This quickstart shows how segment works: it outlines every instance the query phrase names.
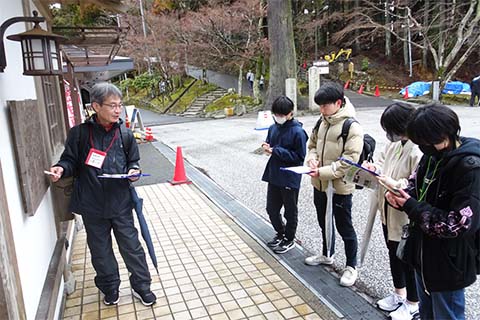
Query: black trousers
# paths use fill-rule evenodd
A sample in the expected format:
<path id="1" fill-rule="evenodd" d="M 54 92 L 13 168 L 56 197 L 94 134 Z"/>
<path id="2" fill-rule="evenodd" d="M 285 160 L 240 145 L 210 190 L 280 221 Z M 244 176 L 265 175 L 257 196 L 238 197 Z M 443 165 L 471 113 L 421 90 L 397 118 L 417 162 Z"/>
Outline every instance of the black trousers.
<path id="1" fill-rule="evenodd" d="M 480 107 L 480 93 L 472 90 L 471 94 L 470 105 L 471 107 L 475 106 L 475 99 L 477 96 L 478 100 L 478 104 Z"/>
<path id="2" fill-rule="evenodd" d="M 267 205 L 266 209 L 273 227 L 280 237 L 284 236 L 289 240 L 293 240 L 295 237 L 298 221 L 298 209 L 297 207 L 299 190 L 275 186 L 269 183 L 267 191 Z M 280 212 L 282 207 L 284 207 L 284 216 L 286 221 L 285 225 Z"/>
<path id="3" fill-rule="evenodd" d="M 134 225 L 134 223 L 132 211 L 128 211 L 107 219 L 90 215 L 82 215 L 87 236 L 87 242 L 90 250 L 92 263 L 97 275 L 94 280 L 97 287 L 105 294 L 118 289 L 120 285 L 120 279 L 118 265 L 113 252 L 111 231 L 113 230 L 120 252 L 130 274 L 130 283 L 132 288 L 137 291 L 141 291 L 150 290 L 151 279 L 146 260 L 145 253 L 138 238 L 138 232 Z"/>
<path id="4" fill-rule="evenodd" d="M 416 285 L 415 278 L 415 269 L 409 266 L 399 259 L 398 259 L 396 254 L 399 243 L 400 242 L 388 240 L 388 230 L 386 225 L 382 224 L 383 232 L 387 247 L 389 256 L 390 268 L 393 281 L 394 287 L 398 289 L 406 287 L 407 293 L 407 300 L 413 302 L 419 302 Z"/>
<path id="5" fill-rule="evenodd" d="M 357 236 L 352 223 L 351 211 L 352 205 L 352 194 L 345 195 L 333 194 L 333 212 L 332 231 L 334 224 L 341 237 L 344 242 L 346 258 L 346 265 L 352 267 L 356 267 L 357 263 L 357 255 L 358 247 Z M 322 192 L 314 188 L 314 204 L 316 208 L 318 221 L 322 232 L 322 254 L 326 256 L 327 252 L 325 228 L 326 224 L 326 215 L 327 197 L 325 192 Z M 335 232 L 332 232 L 331 242 L 332 246 L 330 255 L 333 255 L 335 251 Z"/>

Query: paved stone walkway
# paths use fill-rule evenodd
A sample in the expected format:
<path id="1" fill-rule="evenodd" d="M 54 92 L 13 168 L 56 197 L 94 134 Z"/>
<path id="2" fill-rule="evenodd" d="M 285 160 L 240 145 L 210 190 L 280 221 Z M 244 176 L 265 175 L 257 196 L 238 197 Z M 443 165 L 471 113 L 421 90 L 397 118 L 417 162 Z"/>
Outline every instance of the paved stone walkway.
<path id="1" fill-rule="evenodd" d="M 148 256 L 147 260 L 152 274 L 152 289 L 158 297 L 157 303 L 150 307 L 144 307 L 132 294 L 128 280 L 128 272 L 116 248 L 122 282 L 120 289 L 120 300 L 117 306 L 104 306 L 102 295 L 95 286 L 93 279 L 95 275 L 86 243 L 85 231 L 81 230 L 75 237 L 72 260 L 74 274 L 77 282 L 75 292 L 66 299 L 63 319 L 251 319 L 336 319 L 332 312 L 319 302 L 317 298 L 291 275 L 276 259 L 235 224 L 225 213 L 220 210 L 193 185 L 154 184 L 137 188 L 139 195 L 144 198 L 144 213 L 149 223 L 158 261 L 158 276 Z"/>

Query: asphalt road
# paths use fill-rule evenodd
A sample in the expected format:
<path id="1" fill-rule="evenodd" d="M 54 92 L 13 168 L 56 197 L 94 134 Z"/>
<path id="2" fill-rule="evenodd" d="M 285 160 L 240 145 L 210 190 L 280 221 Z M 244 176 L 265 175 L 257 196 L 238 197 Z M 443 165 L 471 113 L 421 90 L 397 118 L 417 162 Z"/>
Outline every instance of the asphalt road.
<path id="1" fill-rule="evenodd" d="M 255 131 L 256 115 L 217 120 L 211 120 L 158 126 L 153 128 L 154 135 L 170 147 L 182 146 L 185 159 L 203 170 L 224 189 L 263 218 L 268 219 L 265 209 L 266 184 L 260 180 L 268 157 L 256 152 L 266 135 L 266 131 Z M 379 220 L 377 220 L 374 226 L 370 247 L 365 263 L 359 270 L 359 278 L 356 284 L 357 288 L 374 298 L 383 297 L 392 291 L 392 282 L 389 270 L 388 259 Z M 315 252 L 319 251 L 321 239 L 312 197 L 313 192 L 308 177 L 303 177 L 299 198 L 299 221 L 297 238 L 308 251 Z M 388 101 L 367 99 L 364 108 L 358 108 L 356 117 L 367 132 L 377 140 L 377 155 L 383 149 L 387 141 L 379 123 L 380 115 Z M 368 212 L 368 189 L 355 191 L 353 202 L 353 222 L 357 231 L 359 243 L 362 239 Z M 463 135 L 480 137 L 480 108 L 457 107 L 453 108 L 460 116 Z M 480 319 L 480 281 L 467 289 L 467 319 Z M 337 233 L 335 264 L 336 270 L 341 270 L 345 263 L 343 243 Z M 314 115 L 299 117 L 309 134 L 318 117 Z"/>

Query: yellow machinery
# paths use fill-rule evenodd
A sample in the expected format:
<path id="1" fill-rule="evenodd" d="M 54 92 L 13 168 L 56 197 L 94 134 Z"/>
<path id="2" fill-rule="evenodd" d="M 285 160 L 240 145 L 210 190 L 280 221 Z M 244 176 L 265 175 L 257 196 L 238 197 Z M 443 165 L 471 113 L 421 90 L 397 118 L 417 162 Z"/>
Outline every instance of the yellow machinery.
<path id="1" fill-rule="evenodd" d="M 324 56 L 324 59 L 330 63 L 337 61 L 349 61 L 352 50 L 351 48 L 345 49 L 341 48 L 338 52 L 331 52 L 331 53 Z"/>

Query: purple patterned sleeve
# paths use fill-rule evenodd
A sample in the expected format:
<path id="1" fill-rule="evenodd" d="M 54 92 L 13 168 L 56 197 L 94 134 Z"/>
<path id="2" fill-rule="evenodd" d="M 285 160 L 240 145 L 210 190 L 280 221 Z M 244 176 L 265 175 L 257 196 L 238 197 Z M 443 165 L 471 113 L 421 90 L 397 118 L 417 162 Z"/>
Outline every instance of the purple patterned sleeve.
<path id="1" fill-rule="evenodd" d="M 429 211 L 425 211 L 420 214 L 420 226 L 425 233 L 431 236 L 443 238 L 454 238 L 471 227 L 473 212 L 469 205 L 468 206 L 458 211 L 449 211 L 446 216 L 434 215 Z"/>

